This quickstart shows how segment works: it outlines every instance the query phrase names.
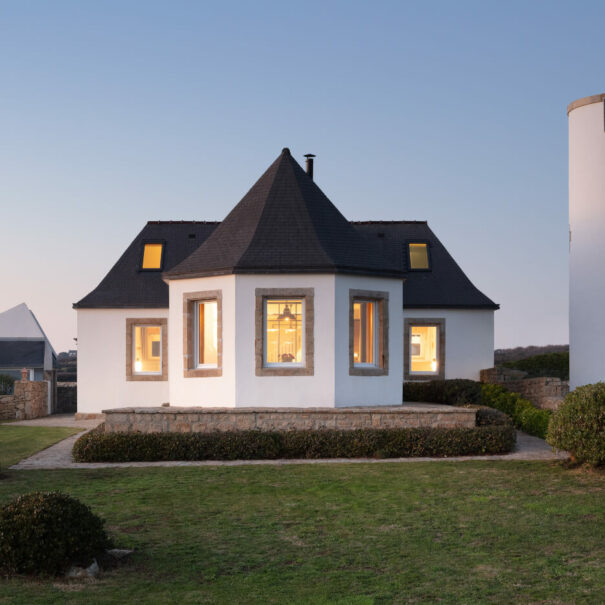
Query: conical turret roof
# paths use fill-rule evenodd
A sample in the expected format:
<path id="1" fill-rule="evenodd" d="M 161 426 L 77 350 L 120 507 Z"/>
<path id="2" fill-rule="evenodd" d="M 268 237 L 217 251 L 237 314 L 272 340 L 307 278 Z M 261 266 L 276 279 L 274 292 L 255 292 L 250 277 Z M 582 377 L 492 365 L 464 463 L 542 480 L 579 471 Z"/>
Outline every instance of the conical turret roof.
<path id="1" fill-rule="evenodd" d="M 391 249 L 384 243 L 375 242 L 355 229 L 324 194 L 285 148 L 280 155 L 202 245 L 183 261 L 163 275 L 170 280 L 234 273 L 347 273 L 393 277 L 402 277 L 403 271 L 401 253 Z"/>

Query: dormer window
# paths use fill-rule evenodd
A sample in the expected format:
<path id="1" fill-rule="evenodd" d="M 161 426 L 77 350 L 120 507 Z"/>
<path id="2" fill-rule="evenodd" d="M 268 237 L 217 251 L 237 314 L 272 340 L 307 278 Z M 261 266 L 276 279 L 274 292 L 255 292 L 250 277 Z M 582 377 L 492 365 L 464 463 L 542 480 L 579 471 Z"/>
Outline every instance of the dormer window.
<path id="1" fill-rule="evenodd" d="M 143 270 L 158 270 L 162 269 L 164 245 L 163 243 L 146 243 L 144 246 L 141 268 Z"/>
<path id="2" fill-rule="evenodd" d="M 412 270 L 430 270 L 430 265 L 428 251 L 428 244 L 424 242 L 422 243 L 408 243 L 409 259 L 409 268 Z"/>

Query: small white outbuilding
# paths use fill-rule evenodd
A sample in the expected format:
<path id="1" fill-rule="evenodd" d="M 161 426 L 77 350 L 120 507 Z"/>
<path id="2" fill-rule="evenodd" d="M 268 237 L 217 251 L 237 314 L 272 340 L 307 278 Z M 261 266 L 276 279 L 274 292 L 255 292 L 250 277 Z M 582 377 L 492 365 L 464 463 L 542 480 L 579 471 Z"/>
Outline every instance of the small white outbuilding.
<path id="1" fill-rule="evenodd" d="M 78 309 L 78 412 L 97 413 L 103 409 L 128 406 L 155 406 L 170 402 L 173 406 L 280 407 L 327 407 L 400 405 L 403 381 L 436 378 L 478 378 L 480 369 L 493 366 L 493 315 L 498 306 L 474 287 L 424 221 L 348 222 L 312 179 L 312 157 L 305 173 L 286 148 L 222 222 L 149 222 L 97 288 L 74 306 Z"/>

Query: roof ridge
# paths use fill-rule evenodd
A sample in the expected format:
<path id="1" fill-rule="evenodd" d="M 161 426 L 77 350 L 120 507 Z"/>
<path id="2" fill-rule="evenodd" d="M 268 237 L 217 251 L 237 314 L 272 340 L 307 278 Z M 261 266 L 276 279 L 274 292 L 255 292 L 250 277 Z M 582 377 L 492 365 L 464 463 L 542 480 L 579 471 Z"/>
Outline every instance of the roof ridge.
<path id="1" fill-rule="evenodd" d="M 205 220 L 201 221 L 195 220 L 150 220 L 145 224 L 220 224 L 222 221 L 209 221 Z"/>
<path id="2" fill-rule="evenodd" d="M 428 224 L 428 220 L 357 220 L 353 221 L 349 221 L 350 223 L 355 224 Z"/>

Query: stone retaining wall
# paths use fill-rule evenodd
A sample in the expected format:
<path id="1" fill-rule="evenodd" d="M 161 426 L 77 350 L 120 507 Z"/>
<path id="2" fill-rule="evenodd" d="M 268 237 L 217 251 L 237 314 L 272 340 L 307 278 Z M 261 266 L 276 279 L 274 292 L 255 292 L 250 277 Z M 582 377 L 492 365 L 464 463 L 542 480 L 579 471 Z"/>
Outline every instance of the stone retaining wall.
<path id="1" fill-rule="evenodd" d="M 336 429 L 349 430 L 363 428 L 416 428 L 421 427 L 466 428 L 475 427 L 475 409 L 426 404 L 408 405 L 402 407 L 350 408 L 182 408 L 171 407 L 151 408 L 128 408 L 105 410 L 105 432 L 206 432 L 244 430 L 264 430 Z"/>
<path id="2" fill-rule="evenodd" d="M 47 381 L 36 381 L 22 380 L 14 382 L 14 393 L 11 395 L 6 395 L 0 396 L 0 420 L 21 420 L 37 418 L 48 415 L 48 393 L 49 387 Z"/>
<path id="3" fill-rule="evenodd" d="M 569 382 L 553 377 L 526 378 L 527 372 L 501 367 L 496 367 L 480 371 L 481 382 L 501 385 L 511 391 L 519 394 L 530 401 L 538 408 L 554 410 L 558 408 L 569 391 Z"/>

